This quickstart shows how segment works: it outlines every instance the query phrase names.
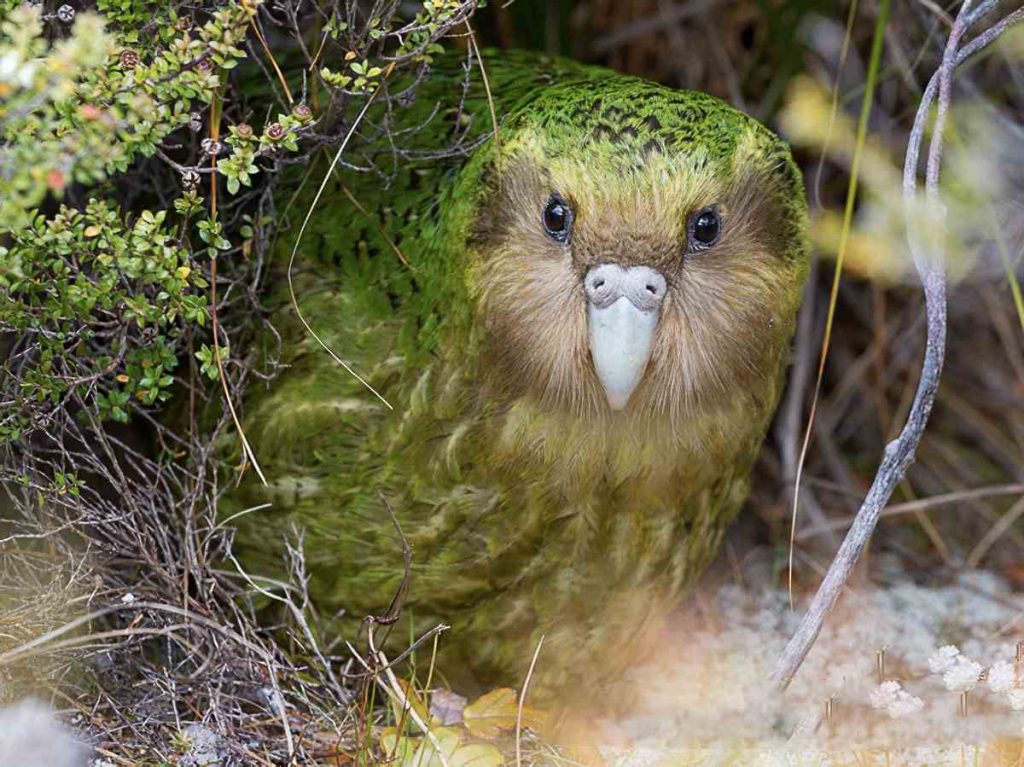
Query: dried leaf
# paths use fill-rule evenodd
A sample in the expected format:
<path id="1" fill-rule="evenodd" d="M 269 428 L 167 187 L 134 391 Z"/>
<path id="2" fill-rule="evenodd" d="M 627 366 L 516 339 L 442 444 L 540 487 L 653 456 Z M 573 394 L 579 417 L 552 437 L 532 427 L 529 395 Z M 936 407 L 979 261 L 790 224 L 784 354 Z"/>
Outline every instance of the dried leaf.
<path id="1" fill-rule="evenodd" d="M 503 730 L 515 729 L 518 712 L 518 705 L 515 691 L 509 688 L 498 688 L 485 694 L 472 703 L 466 706 L 463 712 L 463 723 L 473 736 L 485 739 L 493 739 Z M 543 714 L 527 705 L 523 706 L 522 726 L 537 729 L 542 727 L 544 719 Z"/>

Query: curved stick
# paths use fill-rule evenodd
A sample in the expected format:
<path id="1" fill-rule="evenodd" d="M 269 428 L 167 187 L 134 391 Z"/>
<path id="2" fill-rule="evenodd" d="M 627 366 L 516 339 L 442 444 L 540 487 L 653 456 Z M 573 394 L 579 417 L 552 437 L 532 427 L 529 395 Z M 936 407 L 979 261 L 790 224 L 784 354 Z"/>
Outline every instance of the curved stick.
<path id="1" fill-rule="evenodd" d="M 927 338 L 921 376 L 907 422 L 897 439 L 887 445 L 875 478 L 850 528 L 798 628 L 777 662 L 771 678 L 780 689 L 786 688 L 809 652 L 876 526 L 880 515 L 896 486 L 903 478 L 914 458 L 933 405 L 944 362 L 946 331 L 946 284 L 942 254 L 936 250 L 934 237 L 922 238 L 913 222 L 907 221 L 908 243 L 924 288 L 927 320 Z M 939 198 L 938 184 L 943 130 L 950 100 L 953 73 L 960 63 L 995 40 L 1005 29 L 1024 18 L 1024 8 L 1014 11 L 960 49 L 960 40 L 971 26 L 998 5 L 998 0 L 986 0 L 971 14 L 971 0 L 965 0 L 948 38 L 940 68 L 928 83 L 916 115 L 905 158 L 903 186 L 906 213 L 913 209 L 917 192 L 917 169 L 925 123 L 938 91 L 938 108 L 933 136 L 929 149 L 926 177 L 928 230 L 944 226 L 945 210 Z"/>

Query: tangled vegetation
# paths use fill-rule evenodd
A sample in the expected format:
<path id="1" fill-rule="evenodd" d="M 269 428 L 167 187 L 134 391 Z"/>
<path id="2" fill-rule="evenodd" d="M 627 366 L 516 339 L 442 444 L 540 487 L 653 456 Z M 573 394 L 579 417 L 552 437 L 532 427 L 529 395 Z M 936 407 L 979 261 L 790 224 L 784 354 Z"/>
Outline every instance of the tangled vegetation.
<path id="1" fill-rule="evenodd" d="M 170 758 L 178 746 L 166 731 L 180 700 L 231 737 L 257 719 L 272 723 L 255 748 L 263 758 L 308 761 L 318 753 L 352 749 L 351 704 L 361 673 L 344 682 L 317 641 L 316 616 L 302 598 L 301 549 L 295 548 L 293 626 L 262 630 L 252 618 L 244 574 L 223 570 L 231 558 L 231 529 L 217 520 L 217 499 L 237 471 L 217 445 L 245 436 L 232 434 L 236 403 L 250 379 L 272 377 L 276 360 L 237 351 L 259 312 L 259 293 L 276 218 L 275 183 L 289 165 L 299 165 L 349 128 L 350 107 L 380 88 L 385 74 L 424 72 L 443 37 L 470 18 L 478 3 L 432 0 L 407 17 L 392 3 L 292 3 L 260 8 L 259 2 L 182 4 L 102 0 L 85 9 L 4 2 L 0 30 L 0 319 L 4 372 L 0 385 L 0 482 L 11 498 L 0 529 L 4 549 L 0 660 L 6 672 L 3 698 L 45 688 L 91 710 L 87 724 L 99 746 L 131 758 Z M 45 665 L 34 664 L 33 638 L 50 641 Z M 74 663 L 82 647 L 94 649 L 87 664 Z M 284 648 L 279 639 L 290 631 L 299 644 Z M 97 630 L 110 642 L 94 646 Z"/>

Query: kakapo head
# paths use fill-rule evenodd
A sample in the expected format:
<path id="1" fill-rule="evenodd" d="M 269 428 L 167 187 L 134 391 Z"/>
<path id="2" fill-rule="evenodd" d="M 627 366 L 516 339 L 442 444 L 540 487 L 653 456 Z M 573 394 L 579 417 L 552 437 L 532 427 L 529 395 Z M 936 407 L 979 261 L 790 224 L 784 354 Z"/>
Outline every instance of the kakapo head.
<path id="1" fill-rule="evenodd" d="M 782 353 L 790 337 L 807 266 L 807 213 L 801 177 L 784 142 L 755 120 L 707 94 L 672 90 L 630 77 L 614 76 L 590 82 L 554 83 L 510 113 L 498 133 L 463 170 L 457 193 L 463 197 L 467 246 L 466 279 L 487 348 L 486 378 L 510 397 L 529 396 L 546 408 L 594 418 L 629 416 L 678 422 L 703 411 L 731 390 L 777 379 Z"/>

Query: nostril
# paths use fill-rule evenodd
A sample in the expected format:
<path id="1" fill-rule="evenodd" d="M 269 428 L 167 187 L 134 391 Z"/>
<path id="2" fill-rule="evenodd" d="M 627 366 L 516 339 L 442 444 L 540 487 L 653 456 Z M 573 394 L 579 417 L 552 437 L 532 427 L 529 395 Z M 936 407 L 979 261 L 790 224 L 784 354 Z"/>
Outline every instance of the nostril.
<path id="1" fill-rule="evenodd" d="M 657 297 L 659 291 L 657 285 L 647 284 L 646 288 L 648 292 Z"/>
<path id="2" fill-rule="evenodd" d="M 601 278 L 597 278 L 592 283 L 592 288 L 596 290 L 599 289 L 605 285 L 605 280 Z"/>

